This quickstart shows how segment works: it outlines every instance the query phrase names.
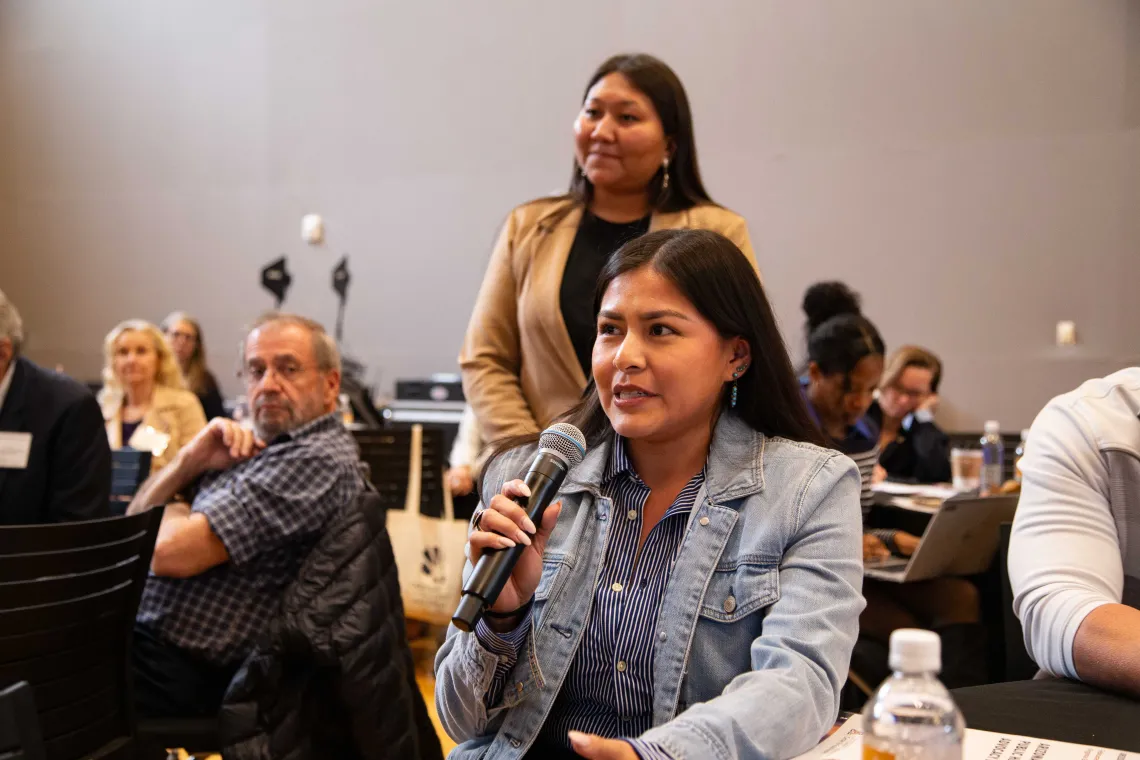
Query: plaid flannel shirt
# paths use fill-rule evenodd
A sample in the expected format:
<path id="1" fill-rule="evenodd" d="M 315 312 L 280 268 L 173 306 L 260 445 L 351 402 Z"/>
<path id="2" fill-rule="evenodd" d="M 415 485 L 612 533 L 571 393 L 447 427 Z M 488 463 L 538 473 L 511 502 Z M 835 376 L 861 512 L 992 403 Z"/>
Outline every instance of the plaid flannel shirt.
<path id="1" fill-rule="evenodd" d="M 356 444 L 336 413 L 328 414 L 278 438 L 256 456 L 225 471 L 207 475 L 192 503 L 192 511 L 204 514 L 212 530 L 224 544 L 231 560 L 188 579 L 149 576 L 139 607 L 137 622 L 152 629 L 161 639 L 217 664 L 237 664 L 247 656 L 264 626 L 278 615 L 282 596 L 327 523 L 355 500 L 364 487 Z"/>

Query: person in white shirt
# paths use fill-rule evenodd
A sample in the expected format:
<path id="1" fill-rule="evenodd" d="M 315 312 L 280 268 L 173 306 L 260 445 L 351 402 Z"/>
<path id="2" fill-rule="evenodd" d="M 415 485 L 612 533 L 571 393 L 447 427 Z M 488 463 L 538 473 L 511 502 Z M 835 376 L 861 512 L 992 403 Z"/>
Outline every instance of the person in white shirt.
<path id="1" fill-rule="evenodd" d="M 1014 610 L 1023 624 L 1027 650 L 1045 672 L 1140 696 L 1140 366 L 1084 383 L 1079 389 L 1053 399 L 1038 416 L 1031 429 L 1021 464 L 1023 483 L 1009 551 L 1009 573 L 1014 596 Z"/>
<path id="2" fill-rule="evenodd" d="M 460 497 L 472 493 L 482 468 L 486 448 L 482 439 L 479 423 L 471 406 L 466 406 L 449 457 L 449 468 L 447 474 L 447 485 L 453 497 Z"/>

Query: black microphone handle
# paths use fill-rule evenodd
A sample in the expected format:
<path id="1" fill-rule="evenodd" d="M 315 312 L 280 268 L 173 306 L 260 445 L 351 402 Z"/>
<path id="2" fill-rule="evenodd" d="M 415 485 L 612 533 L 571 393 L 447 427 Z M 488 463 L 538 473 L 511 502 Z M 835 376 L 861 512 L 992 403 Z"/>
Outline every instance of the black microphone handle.
<path id="1" fill-rule="evenodd" d="M 494 604 L 511 575 L 519 557 L 528 547 L 516 541 L 516 545 L 510 548 L 486 550 L 476 564 L 463 589 L 463 597 L 452 621 L 461 631 L 472 631 L 486 609 Z M 566 464 L 552 455 L 538 457 L 524 479 L 531 492 L 531 497 L 513 497 L 513 501 L 524 508 L 537 530 L 541 525 L 543 515 L 547 506 L 553 502 L 567 472 Z"/>

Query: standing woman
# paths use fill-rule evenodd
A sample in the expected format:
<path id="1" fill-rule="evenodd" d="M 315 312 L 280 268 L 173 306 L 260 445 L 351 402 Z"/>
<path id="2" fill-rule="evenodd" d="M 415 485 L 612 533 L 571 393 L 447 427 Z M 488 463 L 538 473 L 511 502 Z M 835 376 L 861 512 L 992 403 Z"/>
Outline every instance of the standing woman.
<path id="1" fill-rule="evenodd" d="M 460 356 L 465 394 L 479 421 L 485 442 L 537 432 L 580 400 L 588 378 L 595 331 L 593 304 L 595 282 L 611 254 L 627 241 L 654 229 L 697 228 L 718 231 L 733 241 L 756 267 L 744 219 L 713 202 L 700 179 L 689 100 L 678 77 L 666 64 L 650 55 L 618 55 L 604 62 L 590 80 L 573 128 L 575 157 L 570 189 L 565 195 L 533 201 L 513 209 L 499 235 L 472 314 Z"/>
<path id="2" fill-rule="evenodd" d="M 151 323 L 141 320 L 128 320 L 116 326 L 107 336 L 104 343 L 105 364 L 103 372 L 104 386 L 98 396 L 102 409 L 111 450 L 128 447 L 152 452 L 151 472 L 156 471 L 169 462 L 207 423 L 197 396 L 187 390 L 176 360 L 161 331 Z"/>
<path id="3" fill-rule="evenodd" d="M 858 473 L 849 459 L 825 447 L 805 407 L 775 318 L 750 260 L 727 238 L 709 231 L 671 230 L 648 234 L 623 246 L 605 265 L 597 286 L 592 381 L 583 399 L 563 418 L 583 432 L 589 449 L 537 527 L 509 497 L 527 494 L 519 477 L 534 454 L 536 435 L 500 443 L 501 454 L 487 464 L 481 490 L 487 508 L 474 516 L 468 557 L 521 543 L 527 547 L 492 609 L 469 634 L 452 627 L 436 659 L 436 702 L 442 725 L 459 744 L 451 760 L 514 758 L 620 760 L 683 758 L 755 760 L 792 757 L 815 745 L 835 719 L 862 608 Z"/>
<path id="4" fill-rule="evenodd" d="M 207 367 L 206 354 L 200 323 L 188 314 L 176 311 L 167 316 L 163 321 L 161 327 L 177 359 L 184 378 L 190 391 L 197 396 L 203 408 L 207 421 L 216 417 L 226 416 L 222 397 L 216 379 Z"/>

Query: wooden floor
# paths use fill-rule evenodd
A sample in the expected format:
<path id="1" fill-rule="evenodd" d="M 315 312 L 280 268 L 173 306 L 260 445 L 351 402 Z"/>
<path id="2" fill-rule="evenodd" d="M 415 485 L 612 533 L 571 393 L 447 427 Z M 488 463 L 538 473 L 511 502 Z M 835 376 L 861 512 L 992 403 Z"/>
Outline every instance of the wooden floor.
<path id="1" fill-rule="evenodd" d="M 433 694 L 434 690 L 434 680 L 430 671 L 421 673 L 417 667 L 417 681 L 419 685 L 443 748 L 445 755 L 457 745 L 451 740 L 443 730 L 440 724 L 436 713 Z"/>
<path id="2" fill-rule="evenodd" d="M 433 664 L 438 636 L 428 636 L 411 639 L 411 643 L 416 669 L 416 679 L 441 742 L 445 756 L 457 745 L 451 740 L 443 730 L 440 724 L 435 710 Z"/>

